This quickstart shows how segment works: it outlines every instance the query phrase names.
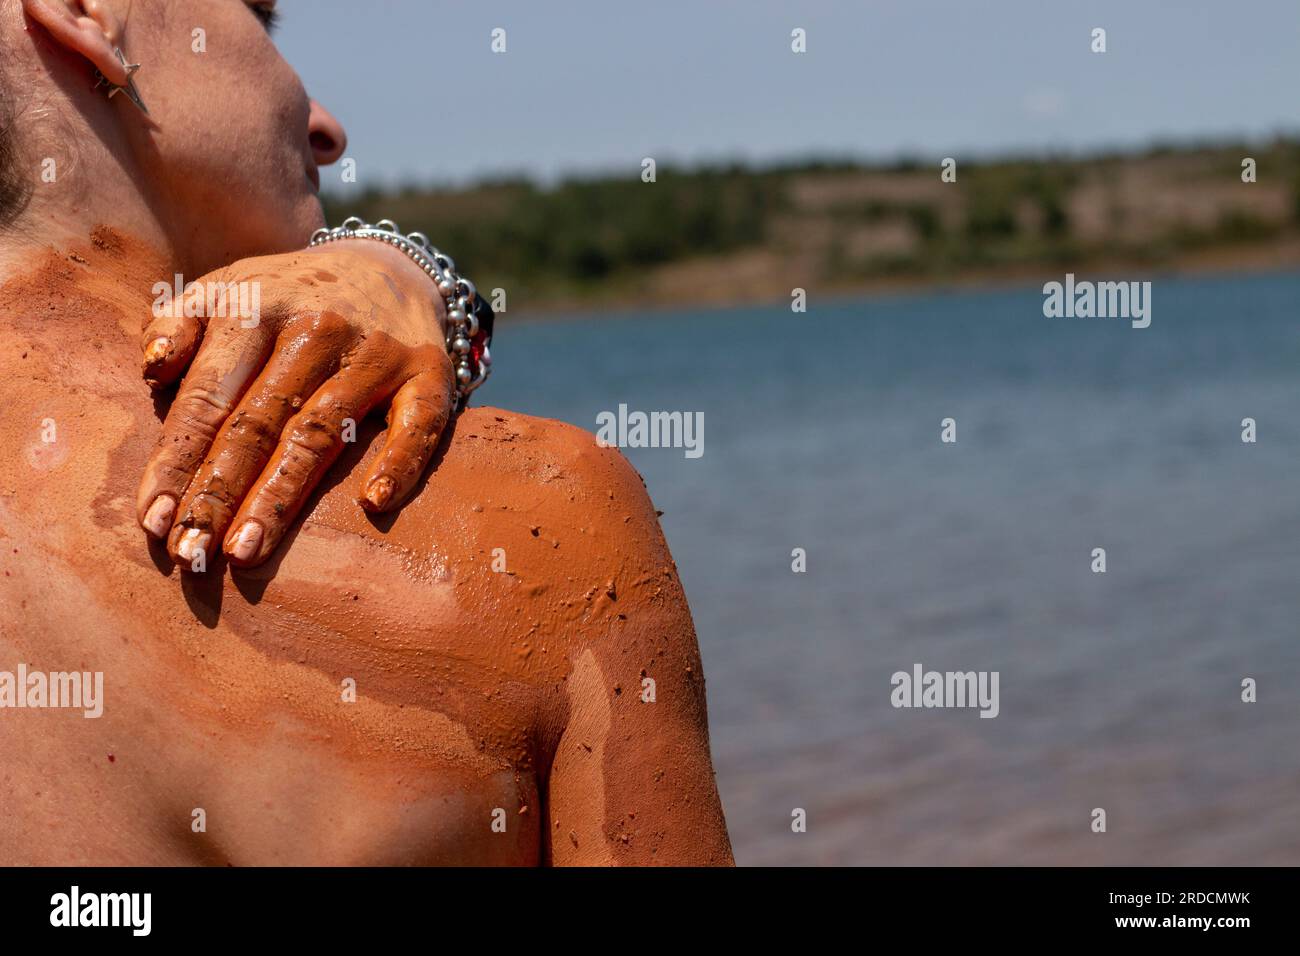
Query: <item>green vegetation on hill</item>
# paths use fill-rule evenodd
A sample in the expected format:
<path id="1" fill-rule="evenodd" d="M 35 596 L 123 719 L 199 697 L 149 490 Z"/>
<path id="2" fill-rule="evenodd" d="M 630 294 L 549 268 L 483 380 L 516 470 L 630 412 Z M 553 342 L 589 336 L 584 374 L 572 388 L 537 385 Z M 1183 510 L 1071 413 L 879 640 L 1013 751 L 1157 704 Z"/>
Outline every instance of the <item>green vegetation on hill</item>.
<path id="1" fill-rule="evenodd" d="M 911 161 L 875 166 L 821 162 L 754 170 L 734 166 L 691 169 L 660 166 L 654 183 L 643 183 L 638 165 L 624 178 L 571 179 L 548 189 L 523 180 L 486 182 L 461 190 L 409 188 L 388 192 L 371 191 L 348 203 L 326 196 L 326 216 L 335 224 L 351 213 L 372 221 L 386 217 L 427 234 L 485 289 L 506 288 L 512 309 L 583 305 L 750 301 L 788 297 L 790 288 L 849 290 L 886 282 L 932 282 L 1119 263 L 1141 268 L 1211 260 L 1220 253 L 1236 264 L 1254 258 L 1273 264 L 1286 239 L 1291 257 L 1300 243 L 1300 140 L 1278 140 L 1269 144 L 1162 147 L 1140 154 L 959 163 L 956 182 L 942 183 L 939 164 Z M 1256 159 L 1258 182 L 1242 183 L 1240 165 L 1246 156 Z"/>

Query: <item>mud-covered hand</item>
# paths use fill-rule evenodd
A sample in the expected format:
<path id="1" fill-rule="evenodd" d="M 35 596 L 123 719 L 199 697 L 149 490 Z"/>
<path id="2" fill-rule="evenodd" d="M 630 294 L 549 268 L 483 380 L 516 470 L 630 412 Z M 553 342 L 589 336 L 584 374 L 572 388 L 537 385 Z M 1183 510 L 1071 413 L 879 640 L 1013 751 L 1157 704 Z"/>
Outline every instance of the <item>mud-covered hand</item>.
<path id="1" fill-rule="evenodd" d="M 143 338 L 145 379 L 156 388 L 168 385 L 185 373 L 143 477 L 137 499 L 137 519 L 148 534 L 165 540 L 176 563 L 193 566 L 201 548 L 205 563 L 223 549 L 234 566 L 257 566 L 273 552 L 316 485 L 370 410 L 389 400 L 387 441 L 360 480 L 358 503 L 372 513 L 395 508 L 415 487 L 452 412 L 454 371 L 444 346 L 445 306 L 429 278 L 401 252 L 374 241 L 352 240 L 285 254 L 243 260 L 202 278 L 176 303 L 159 296 Z"/>

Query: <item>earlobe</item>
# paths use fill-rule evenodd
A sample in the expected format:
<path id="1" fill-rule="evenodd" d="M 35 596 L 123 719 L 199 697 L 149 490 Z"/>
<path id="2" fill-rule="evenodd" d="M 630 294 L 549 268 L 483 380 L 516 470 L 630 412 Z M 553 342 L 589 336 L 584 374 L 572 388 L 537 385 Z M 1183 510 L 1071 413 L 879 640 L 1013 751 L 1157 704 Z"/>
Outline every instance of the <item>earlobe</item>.
<path id="1" fill-rule="evenodd" d="M 128 74 L 126 68 L 113 51 L 119 45 L 122 32 L 121 22 L 103 0 L 22 0 L 25 13 L 39 24 L 58 46 L 83 58 L 114 85 L 121 86 L 127 84 Z"/>

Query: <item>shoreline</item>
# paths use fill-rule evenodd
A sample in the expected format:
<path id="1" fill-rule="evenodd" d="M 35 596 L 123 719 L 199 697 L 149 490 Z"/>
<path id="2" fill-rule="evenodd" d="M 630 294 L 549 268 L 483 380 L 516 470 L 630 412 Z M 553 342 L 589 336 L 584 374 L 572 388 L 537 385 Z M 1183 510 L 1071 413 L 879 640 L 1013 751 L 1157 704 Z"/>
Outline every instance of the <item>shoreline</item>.
<path id="1" fill-rule="evenodd" d="M 947 292 L 1000 291 L 1031 287 L 1048 281 L 1061 280 L 1068 271 L 1082 277 L 1104 273 L 1107 279 L 1224 277 L 1235 275 L 1251 276 L 1300 272 L 1300 237 L 1273 244 L 1272 255 L 1261 256 L 1258 247 L 1244 247 L 1239 250 L 1214 249 L 1182 256 L 1155 266 L 1136 266 L 1117 259 L 1090 259 L 1075 265 L 1052 268 L 1035 267 L 973 270 L 939 280 L 917 276 L 875 279 L 862 282 L 837 282 L 806 286 L 810 300 L 837 302 L 942 294 Z M 775 307 L 789 304 L 789 295 L 764 290 L 755 294 L 711 297 L 651 295 L 641 299 L 615 296 L 545 301 L 537 307 L 525 307 L 516 319 L 507 312 L 502 320 L 511 324 L 548 323 L 687 311 L 721 311 L 749 307 Z"/>

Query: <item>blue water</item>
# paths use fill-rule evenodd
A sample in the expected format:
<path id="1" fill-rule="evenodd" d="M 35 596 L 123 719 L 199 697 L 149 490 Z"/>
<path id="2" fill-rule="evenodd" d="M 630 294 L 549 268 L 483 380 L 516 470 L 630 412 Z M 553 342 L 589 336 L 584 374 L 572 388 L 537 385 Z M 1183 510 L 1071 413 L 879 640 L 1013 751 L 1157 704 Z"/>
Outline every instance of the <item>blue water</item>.
<path id="1" fill-rule="evenodd" d="M 597 413 L 618 408 L 704 412 L 704 456 L 690 460 L 678 449 L 627 449 L 656 503 L 691 603 L 707 674 L 714 766 L 740 864 L 1300 864 L 1300 274 L 1154 281 L 1151 328 L 1136 331 L 1123 319 L 1045 319 L 1038 288 L 812 303 L 807 315 L 776 308 L 646 314 L 534 324 L 502 318 L 485 402 L 596 428 Z M 889 676 L 918 662 L 933 670 L 999 670 L 1001 716 L 981 720 L 974 711 L 893 709 Z M 1258 703 L 1240 701 L 1242 678 L 1258 681 Z M 1242 418 L 1258 421 L 1258 443 L 1242 444 Z M 940 443 L 940 421 L 957 420 L 957 443 Z M 807 549 L 807 573 L 791 573 L 791 550 Z M 1090 572 L 1094 547 L 1107 549 L 1107 573 Z M 1107 833 L 1091 832 L 1092 809 L 1107 810 Z M 807 833 L 791 832 L 792 809 L 807 811 Z"/>

